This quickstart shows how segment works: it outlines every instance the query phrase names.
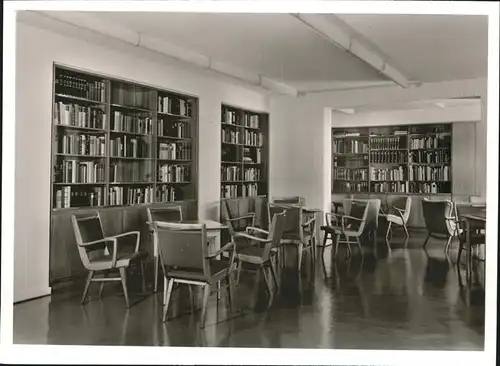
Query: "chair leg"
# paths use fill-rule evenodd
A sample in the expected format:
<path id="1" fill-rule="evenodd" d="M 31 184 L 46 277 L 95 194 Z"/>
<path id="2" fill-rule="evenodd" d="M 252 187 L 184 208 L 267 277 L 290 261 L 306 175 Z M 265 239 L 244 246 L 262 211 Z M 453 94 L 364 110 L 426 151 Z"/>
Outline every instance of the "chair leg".
<path id="1" fill-rule="evenodd" d="M 128 308 L 130 307 L 128 294 L 127 283 L 127 277 L 126 268 L 124 267 L 120 267 L 122 268 L 119 268 L 120 275 L 123 289 L 125 298 L 126 306 Z"/>
<path id="2" fill-rule="evenodd" d="M 169 279 L 164 282 L 168 282 L 167 289 L 164 296 L 164 304 L 163 309 L 162 322 L 166 322 L 169 306 L 170 301 L 174 283 L 174 279 Z"/>
<path id="3" fill-rule="evenodd" d="M 391 230 L 392 222 L 389 222 L 386 233 L 386 241 L 388 242 L 390 241 L 389 236 Z M 388 246 L 389 248 L 389 245 Z"/>
<path id="4" fill-rule="evenodd" d="M 205 327 L 206 315 L 207 311 L 208 303 L 210 292 L 210 284 L 205 284 L 204 288 L 204 292 L 202 310 L 201 319 L 200 328 L 204 328 Z"/>
<path id="5" fill-rule="evenodd" d="M 102 296 L 102 294 L 104 289 L 105 283 L 107 281 L 102 281 L 100 286 L 99 295 L 101 298 Z M 108 272 L 105 272 L 104 274 L 104 278 L 107 278 L 108 276 Z"/>
<path id="6" fill-rule="evenodd" d="M 217 281 L 217 300 L 218 302 L 221 298 L 220 292 L 221 286 L 221 285 L 220 281 Z"/>
<path id="7" fill-rule="evenodd" d="M 276 271 L 273 263 L 271 258 L 270 263 L 271 269 L 271 273 L 276 284 L 276 287 L 278 291 L 279 289 L 279 283 Z"/>
<path id="8" fill-rule="evenodd" d="M 425 248 L 429 239 L 431 235 L 431 233 L 429 232 L 424 242 L 423 247 L 424 248 Z"/>
<path id="9" fill-rule="evenodd" d="M 347 246 L 348 254 L 348 258 L 352 257 L 351 256 L 351 250 L 349 238 L 350 237 L 346 236 Z"/>
<path id="10" fill-rule="evenodd" d="M 145 273 L 144 266 L 144 262 L 145 261 L 141 260 L 141 267 L 142 283 L 142 289 L 145 294 L 147 290 L 146 288 Z"/>
<path id="11" fill-rule="evenodd" d="M 190 296 L 190 301 L 191 311 L 193 314 L 195 309 L 194 302 L 194 295 L 192 287 L 192 285 L 188 285 Z"/>
<path id="12" fill-rule="evenodd" d="M 453 236 L 450 235 L 448 238 L 447 243 L 445 248 L 445 252 L 448 252 L 449 248 L 450 248 L 453 237 Z"/>
<path id="13" fill-rule="evenodd" d="M 339 247 L 340 235 L 341 234 L 335 234 L 335 249 L 334 253 L 335 257 L 337 256 Z"/>
<path id="14" fill-rule="evenodd" d="M 266 272 L 266 267 L 262 265 L 261 270 L 262 271 L 265 281 L 269 296 L 268 304 L 268 308 L 272 305 L 273 299 L 273 294 L 270 282 L 268 276 Z"/>
<path id="15" fill-rule="evenodd" d="M 85 301 L 90 285 L 92 278 L 94 274 L 94 271 L 89 271 L 86 283 L 85 285 L 83 294 L 81 302 L 82 306 L 85 302 Z"/>
<path id="16" fill-rule="evenodd" d="M 166 303 L 167 294 L 168 290 L 167 289 L 169 282 L 169 280 L 164 275 L 163 288 L 163 301 L 162 305 L 164 306 Z"/>
<path id="17" fill-rule="evenodd" d="M 408 240 L 410 236 L 409 235 L 408 229 L 405 223 L 403 223 L 403 227 L 405 232 L 406 237 Z"/>
<path id="18" fill-rule="evenodd" d="M 303 245 L 301 242 L 297 247 L 297 255 L 298 265 L 298 269 L 299 273 L 301 271 L 301 267 L 303 251 Z"/>
<path id="19" fill-rule="evenodd" d="M 227 277 L 228 287 L 228 295 L 229 311 L 232 312 L 233 312 L 234 308 L 234 304 L 233 304 L 235 300 L 234 292 L 233 273 L 229 273 Z"/>
<path id="20" fill-rule="evenodd" d="M 239 261 L 238 260 L 237 271 L 236 286 L 239 286 L 240 276 L 242 269 L 242 263 L 243 262 Z"/>
<path id="21" fill-rule="evenodd" d="M 356 237 L 357 245 L 359 249 L 359 250 L 361 254 L 362 248 L 361 250 L 361 245 L 360 238 L 358 237 Z"/>
<path id="22" fill-rule="evenodd" d="M 157 255 L 154 259 L 154 292 L 157 292 L 158 285 L 158 281 L 159 263 L 159 255 Z"/>

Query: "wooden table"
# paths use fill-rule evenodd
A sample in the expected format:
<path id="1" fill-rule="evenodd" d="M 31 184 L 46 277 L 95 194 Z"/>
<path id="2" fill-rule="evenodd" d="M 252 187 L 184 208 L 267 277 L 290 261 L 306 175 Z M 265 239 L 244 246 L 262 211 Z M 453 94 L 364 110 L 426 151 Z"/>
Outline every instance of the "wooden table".
<path id="1" fill-rule="evenodd" d="M 471 246 L 470 235 L 472 227 L 477 228 L 481 228 L 485 229 L 486 223 L 486 209 L 485 209 L 473 214 L 465 214 L 460 216 L 465 220 L 466 228 L 466 238 L 467 260 L 466 264 L 467 278 L 468 281 L 471 273 L 471 264 L 472 259 L 471 252 Z"/>
<path id="2" fill-rule="evenodd" d="M 211 246 L 215 243 L 215 247 L 209 248 L 213 251 L 220 249 L 220 240 L 218 243 L 215 239 L 219 237 L 222 229 L 226 229 L 227 225 L 222 224 L 216 221 L 210 220 L 183 220 L 185 221 L 170 222 L 172 223 L 193 224 L 197 225 L 204 224 L 206 225 L 207 237 L 209 241 L 209 245 Z M 159 252 L 158 247 L 157 236 L 155 235 L 153 236 L 154 254 L 154 291 L 157 291 L 158 284 L 159 262 Z M 158 223 L 162 223 L 159 220 Z"/>

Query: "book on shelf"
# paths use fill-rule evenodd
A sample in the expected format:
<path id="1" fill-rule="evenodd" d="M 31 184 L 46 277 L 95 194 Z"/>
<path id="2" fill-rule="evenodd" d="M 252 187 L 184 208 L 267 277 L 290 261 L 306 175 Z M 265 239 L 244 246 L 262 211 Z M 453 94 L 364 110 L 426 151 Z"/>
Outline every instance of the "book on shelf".
<path id="1" fill-rule="evenodd" d="M 246 127 L 258 129 L 259 127 L 259 115 L 244 114 L 244 126 Z"/>
<path id="2" fill-rule="evenodd" d="M 224 181 L 237 181 L 241 180 L 241 168 L 237 166 L 226 166 L 221 168 L 221 180 Z"/>
<path id="3" fill-rule="evenodd" d="M 407 162 L 407 152 L 399 151 L 375 151 L 370 154 L 371 162 L 375 164 L 403 164 Z"/>
<path id="4" fill-rule="evenodd" d="M 258 132 L 250 131 L 244 131 L 244 144 L 246 145 L 250 145 L 258 147 L 262 145 L 262 141 L 263 137 L 262 133 Z"/>
<path id="5" fill-rule="evenodd" d="M 450 162 L 451 151 L 447 150 L 427 151 L 423 151 L 410 151 L 410 163 L 435 164 L 446 164 Z"/>
<path id="6" fill-rule="evenodd" d="M 237 124 L 238 120 L 237 116 L 238 116 L 237 112 L 236 111 L 228 110 L 223 108 L 222 113 L 221 119 L 223 123 L 230 124 Z"/>
<path id="7" fill-rule="evenodd" d="M 336 169 L 334 169 L 333 175 L 333 179 L 342 180 L 368 180 L 368 169 L 366 168 L 352 168 L 336 167 Z"/>
<path id="8" fill-rule="evenodd" d="M 400 181 L 395 181 L 393 182 L 372 182 L 371 184 L 372 188 L 371 191 L 375 193 L 409 193 L 409 182 L 407 181 L 402 182 Z"/>
<path id="9" fill-rule="evenodd" d="M 260 169 L 256 168 L 245 168 L 244 175 L 244 180 L 247 181 L 259 181 L 260 179 Z"/>
<path id="10" fill-rule="evenodd" d="M 59 70 L 55 80 L 55 92 L 61 95 L 70 96 L 100 102 L 105 102 L 106 98 L 106 83 L 101 80 L 92 80 L 79 75 L 70 71 L 65 71 Z"/>
<path id="11" fill-rule="evenodd" d="M 57 147 L 57 152 L 61 154 L 96 156 L 105 156 L 106 152 L 105 140 L 104 136 L 88 134 L 89 133 L 82 133 L 71 131 L 64 135 L 58 133 L 55 137 L 55 143 Z"/>
<path id="12" fill-rule="evenodd" d="M 163 164 L 158 166 L 158 181 L 165 183 L 178 183 L 185 182 L 189 181 L 189 166 L 183 165 L 177 165 Z"/>
<path id="13" fill-rule="evenodd" d="M 222 134 L 221 138 L 223 143 L 238 144 L 240 143 L 241 139 L 240 131 L 236 131 L 228 129 L 222 128 Z"/>
<path id="14" fill-rule="evenodd" d="M 160 142 L 158 149 L 158 159 L 179 160 L 191 160 L 191 145 L 186 142 Z"/>
<path id="15" fill-rule="evenodd" d="M 382 169 L 372 168 L 371 171 L 371 181 L 400 181 L 405 180 L 405 170 L 402 165 L 397 168 L 389 168 L 391 169 L 386 168 Z"/>
<path id="16" fill-rule="evenodd" d="M 99 129 L 105 129 L 107 124 L 107 116 L 102 109 L 95 107 L 82 106 L 78 104 L 66 103 L 60 101 L 54 103 L 53 118 L 54 124 L 59 125 Z"/>
<path id="17" fill-rule="evenodd" d="M 189 117 L 191 116 L 192 108 L 190 103 L 186 100 L 178 97 L 168 96 L 158 96 L 158 112 L 166 114 L 171 114 Z"/>
<path id="18" fill-rule="evenodd" d="M 449 193 L 451 192 L 450 188 L 443 185 L 443 183 L 435 182 L 410 182 L 410 185 L 411 193 L 426 194 Z"/>
<path id="19" fill-rule="evenodd" d="M 164 137 L 181 138 L 190 138 L 190 131 L 188 122 L 179 121 L 171 122 L 160 117 L 157 121 L 157 132 L 158 136 Z"/>
<path id="20" fill-rule="evenodd" d="M 369 146 L 367 142 L 358 140 L 333 140 L 333 152 L 340 154 L 348 154 L 367 153 L 369 149 Z"/>
<path id="21" fill-rule="evenodd" d="M 409 181 L 450 181 L 450 168 L 447 166 L 434 167 L 428 166 L 415 166 L 411 166 L 409 173 Z"/>
<path id="22" fill-rule="evenodd" d="M 221 196 L 224 198 L 230 198 L 237 197 L 238 195 L 238 185 L 232 184 L 226 184 L 221 186 Z"/>
<path id="23" fill-rule="evenodd" d="M 59 209 L 61 208 L 97 206 L 102 206 L 104 203 L 103 187 L 94 187 L 90 189 L 83 189 L 79 187 L 64 186 L 56 188 L 55 195 L 55 208 Z"/>
<path id="24" fill-rule="evenodd" d="M 161 186 L 157 186 L 156 197 L 157 201 L 160 202 L 172 202 L 177 200 L 177 190 L 175 187 L 166 185 L 159 185 Z"/>
<path id="25" fill-rule="evenodd" d="M 124 183 L 122 182 L 131 183 L 147 183 L 151 181 L 151 168 L 150 164 L 144 164 L 143 162 L 131 161 L 120 161 L 118 162 L 111 162 L 109 169 L 110 179 L 110 183 Z"/>
<path id="26" fill-rule="evenodd" d="M 372 149 L 381 150 L 406 149 L 406 139 L 402 139 L 401 137 L 397 136 L 395 137 L 372 137 L 371 140 L 371 147 Z"/>
<path id="27" fill-rule="evenodd" d="M 148 158 L 149 152 L 149 147 L 147 143 L 143 140 L 139 138 L 126 136 L 120 136 L 110 140 L 110 153 L 112 157 L 119 157 L 142 158 Z"/>
<path id="28" fill-rule="evenodd" d="M 111 120 L 111 130 L 115 132 L 122 132 L 142 134 L 147 135 L 152 134 L 152 118 L 148 116 L 148 117 L 133 115 L 129 115 L 124 113 L 120 111 L 113 111 L 113 117 Z"/>
<path id="29" fill-rule="evenodd" d="M 65 160 L 60 164 L 56 164 L 54 167 L 54 182 L 59 183 L 97 183 L 105 181 L 105 167 L 104 163 L 99 163 L 92 161 L 87 161 L 83 162 L 75 159 Z"/>
<path id="30" fill-rule="evenodd" d="M 252 183 L 248 184 L 244 184 L 242 187 L 242 197 L 254 197 L 258 195 L 258 185 L 255 183 Z"/>
<path id="31" fill-rule="evenodd" d="M 428 136 L 420 138 L 412 138 L 410 143 L 411 149 L 430 149 L 445 148 L 449 147 L 449 140 L 444 138 L 440 136 Z"/>

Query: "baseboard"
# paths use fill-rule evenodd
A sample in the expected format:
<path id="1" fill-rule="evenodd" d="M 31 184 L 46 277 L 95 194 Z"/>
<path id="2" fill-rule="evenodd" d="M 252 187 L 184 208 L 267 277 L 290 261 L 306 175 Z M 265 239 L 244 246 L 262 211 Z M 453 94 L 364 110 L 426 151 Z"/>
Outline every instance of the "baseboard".
<path id="1" fill-rule="evenodd" d="M 48 286 L 47 288 L 39 289 L 34 289 L 30 291 L 24 292 L 23 292 L 14 300 L 13 304 L 16 305 L 29 301 L 52 295 L 51 294 L 51 290 Z"/>

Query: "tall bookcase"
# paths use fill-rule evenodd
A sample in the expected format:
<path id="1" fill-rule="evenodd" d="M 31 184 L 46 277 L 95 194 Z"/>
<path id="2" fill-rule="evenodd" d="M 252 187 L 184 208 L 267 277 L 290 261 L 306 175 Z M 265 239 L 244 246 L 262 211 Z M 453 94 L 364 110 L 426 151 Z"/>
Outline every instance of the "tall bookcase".
<path id="1" fill-rule="evenodd" d="M 363 128 L 354 128 L 332 129 L 332 177 L 333 181 L 332 188 L 334 194 L 402 194 L 423 195 L 452 194 L 451 173 L 451 149 L 452 123 L 446 124 L 428 124 Z"/>
<path id="2" fill-rule="evenodd" d="M 196 199 L 197 191 L 196 187 L 197 113 L 197 98 L 130 82 L 101 76 L 62 66 L 54 65 L 53 152 L 52 209 L 59 210 L 81 208 L 123 206 L 172 202 Z"/>
<path id="3" fill-rule="evenodd" d="M 150 253 L 151 260 L 154 250 L 148 226 L 146 207 L 180 205 L 186 219 L 197 219 L 197 197 L 198 101 L 196 97 L 55 64 L 53 78 L 52 163 L 53 171 L 51 185 L 50 285 L 54 287 L 65 281 L 85 276 L 86 272 L 81 263 L 71 222 L 71 215 L 99 212 L 105 235 L 110 236 L 129 231 L 140 231 L 140 249 Z M 152 267 L 152 262 L 147 262 L 146 268 Z"/>
<path id="4" fill-rule="evenodd" d="M 221 199 L 266 196 L 268 192 L 268 114 L 243 109 L 223 104 L 221 110 Z"/>

